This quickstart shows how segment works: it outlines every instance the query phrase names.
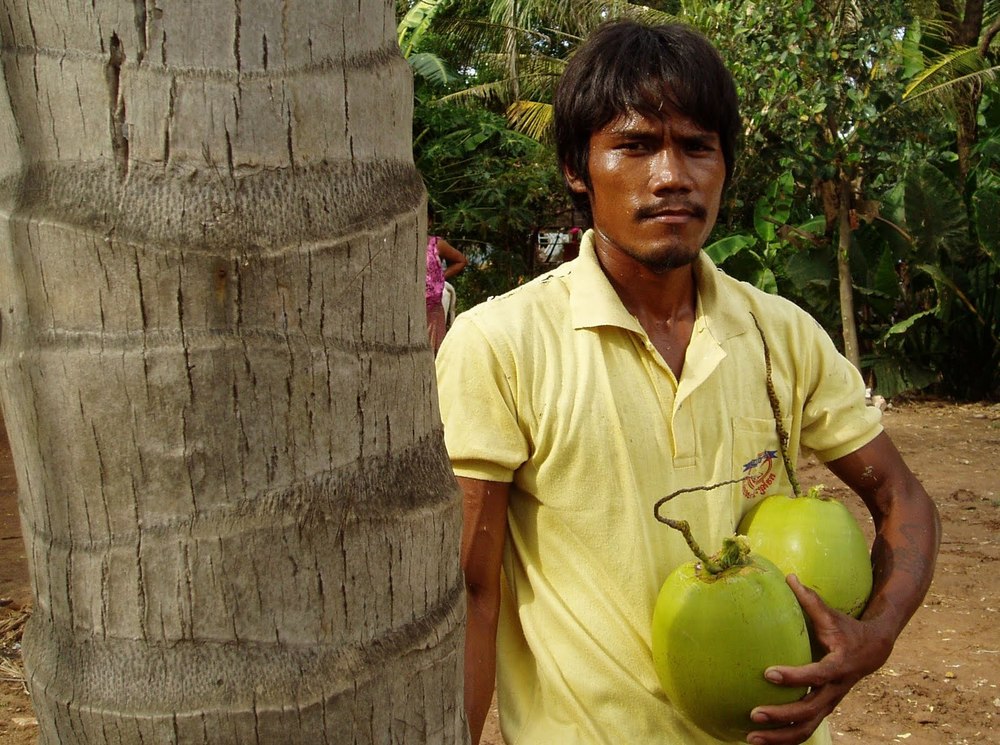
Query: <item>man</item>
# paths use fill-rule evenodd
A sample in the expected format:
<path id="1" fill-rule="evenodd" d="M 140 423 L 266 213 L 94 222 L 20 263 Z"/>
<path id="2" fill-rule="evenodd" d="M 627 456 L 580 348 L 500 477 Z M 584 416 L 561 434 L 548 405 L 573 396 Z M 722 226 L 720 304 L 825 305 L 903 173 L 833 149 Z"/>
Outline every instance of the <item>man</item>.
<path id="1" fill-rule="evenodd" d="M 864 405 L 863 381 L 814 321 L 790 303 L 729 279 L 702 253 L 732 169 L 739 122 L 734 84 L 714 49 L 700 35 L 682 26 L 647 27 L 624 21 L 603 26 L 577 51 L 560 82 L 555 101 L 557 153 L 570 191 L 593 219 L 577 260 L 459 317 L 437 357 L 447 449 L 464 493 L 463 565 L 467 586 L 466 707 L 474 743 L 479 739 L 496 678 L 502 732 L 510 745 L 568 745 L 572 743 L 717 743 L 674 710 L 657 682 L 650 655 L 650 621 L 658 589 L 671 570 L 692 558 L 682 538 L 652 517 L 655 500 L 673 491 L 751 476 L 724 490 L 686 493 L 670 501 L 660 514 L 688 520 L 700 545 L 715 550 L 762 494 L 790 492 L 787 474 L 767 453 L 778 450 L 757 317 L 771 353 L 771 372 L 793 458 L 801 446 L 812 450 L 865 501 L 875 521 L 875 590 L 860 621 L 832 611 L 791 576 L 789 583 L 809 617 L 826 655 L 806 667 L 772 667 L 761 673 L 779 685 L 811 687 L 805 699 L 788 705 L 756 707 L 749 742 L 764 745 L 830 742 L 823 720 L 858 680 L 880 667 L 929 586 L 940 533 L 934 506 L 879 425 L 879 411 Z"/>

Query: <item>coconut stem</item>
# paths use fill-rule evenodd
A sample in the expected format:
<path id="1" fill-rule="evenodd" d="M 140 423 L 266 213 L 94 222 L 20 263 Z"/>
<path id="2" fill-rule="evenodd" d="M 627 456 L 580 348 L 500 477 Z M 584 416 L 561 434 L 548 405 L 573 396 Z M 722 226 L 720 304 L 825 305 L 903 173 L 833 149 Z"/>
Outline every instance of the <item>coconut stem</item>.
<path id="1" fill-rule="evenodd" d="M 717 560 L 726 549 L 724 544 L 723 552 L 713 557 L 704 552 L 694 538 L 688 522 L 684 520 L 676 520 L 660 515 L 660 509 L 663 504 L 681 494 L 703 491 L 709 491 L 717 488 L 742 482 L 746 477 L 726 481 L 707 486 L 701 486 L 685 488 L 673 492 L 657 501 L 654 506 L 654 515 L 657 520 L 682 533 L 685 540 L 690 549 L 710 574 L 717 574 L 732 565 L 724 560 Z"/>
<path id="2" fill-rule="evenodd" d="M 773 383 L 770 352 L 764 333 L 755 315 L 751 312 L 751 316 L 758 331 L 762 342 L 765 362 L 767 394 L 774 418 L 776 431 L 778 436 L 780 453 L 795 497 L 801 496 L 801 490 L 788 452 L 789 436 L 783 425 L 778 397 Z"/>
<path id="3" fill-rule="evenodd" d="M 684 520 L 676 520 L 669 518 L 657 517 L 660 521 L 681 532 L 690 549 L 702 564 L 712 575 L 722 571 L 722 567 L 700 548 L 693 536 L 688 522 Z"/>

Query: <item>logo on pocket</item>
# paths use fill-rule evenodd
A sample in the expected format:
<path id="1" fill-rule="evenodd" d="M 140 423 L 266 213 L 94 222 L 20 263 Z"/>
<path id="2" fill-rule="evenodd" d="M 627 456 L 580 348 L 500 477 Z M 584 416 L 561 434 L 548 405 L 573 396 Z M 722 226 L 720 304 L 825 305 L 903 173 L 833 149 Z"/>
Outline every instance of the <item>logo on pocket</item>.
<path id="1" fill-rule="evenodd" d="M 764 495 L 768 489 L 778 477 L 773 471 L 773 464 L 779 455 L 776 450 L 764 450 L 743 466 L 744 478 L 742 485 L 743 496 L 748 499 Z"/>

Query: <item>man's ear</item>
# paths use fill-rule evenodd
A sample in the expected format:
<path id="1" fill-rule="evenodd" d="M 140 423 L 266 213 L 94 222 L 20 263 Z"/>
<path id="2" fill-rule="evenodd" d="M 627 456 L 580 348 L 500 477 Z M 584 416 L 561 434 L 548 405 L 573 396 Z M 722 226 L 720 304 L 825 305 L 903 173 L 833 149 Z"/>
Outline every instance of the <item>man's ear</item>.
<path id="1" fill-rule="evenodd" d="M 589 192 L 585 181 L 575 173 L 568 164 L 562 164 L 562 170 L 565 180 L 571 192 L 583 194 Z"/>

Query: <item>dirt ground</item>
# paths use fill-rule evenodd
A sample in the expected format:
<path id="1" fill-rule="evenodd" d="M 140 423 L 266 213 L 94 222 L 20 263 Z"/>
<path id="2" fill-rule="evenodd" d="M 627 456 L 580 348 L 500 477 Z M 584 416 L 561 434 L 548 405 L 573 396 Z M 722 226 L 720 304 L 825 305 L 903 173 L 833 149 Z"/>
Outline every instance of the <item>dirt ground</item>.
<path id="1" fill-rule="evenodd" d="M 1000 742 L 1000 478 L 991 469 L 1000 459 L 1000 405 L 959 405 L 934 401 L 897 402 L 885 413 L 885 427 L 938 504 L 945 529 L 936 577 L 924 604 L 904 632 L 885 668 L 861 682 L 831 718 L 835 745 L 871 745 L 875 743 L 905 743 L 909 745 L 958 745 Z M 19 630 L 30 607 L 30 588 L 16 505 L 15 482 L 7 440 L 0 426 L 0 744 L 23 745 L 36 742 L 37 728 L 21 675 L 18 651 Z M 799 474 L 803 484 L 824 483 L 846 498 L 847 490 L 821 467 L 809 462 Z M 502 745 L 494 715 L 487 724 L 484 745 Z"/>

